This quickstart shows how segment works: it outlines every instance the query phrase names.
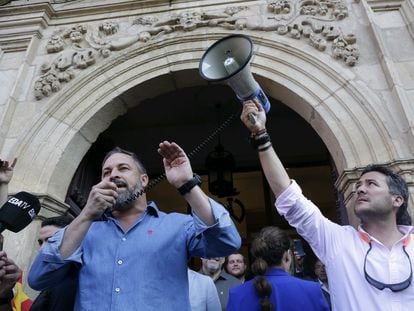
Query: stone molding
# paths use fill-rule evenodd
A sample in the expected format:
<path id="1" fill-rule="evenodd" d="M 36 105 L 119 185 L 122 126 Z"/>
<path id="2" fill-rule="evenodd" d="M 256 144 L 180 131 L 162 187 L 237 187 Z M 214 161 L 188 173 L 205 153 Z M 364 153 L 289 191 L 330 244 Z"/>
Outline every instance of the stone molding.
<path id="1" fill-rule="evenodd" d="M 43 220 L 47 218 L 56 216 L 63 215 L 68 211 L 69 207 L 69 205 L 54 197 L 48 194 L 36 194 L 41 204 L 41 209 L 38 215 L 36 216 L 41 220 Z"/>
<path id="2" fill-rule="evenodd" d="M 64 3 L 75 1 L 77 0 L 51 0 L 51 3 L 57 3 L 55 4 Z"/>
<path id="3" fill-rule="evenodd" d="M 348 66 L 354 66 L 359 60 L 359 48 L 356 42 L 356 37 L 353 33 L 344 34 L 335 22 L 344 19 L 348 16 L 348 10 L 344 2 L 331 0 L 325 1 L 314 1 L 280 0 L 267 2 L 266 12 L 262 15 L 252 12 L 249 6 L 230 6 L 220 10 L 203 11 L 193 10 L 174 13 L 167 16 L 160 14 L 137 16 L 131 22 L 108 20 L 101 21 L 97 24 L 79 24 L 55 31 L 46 44 L 47 53 L 59 53 L 56 58 L 49 63 L 44 63 L 41 68 L 42 74 L 36 79 L 34 87 L 34 97 L 39 100 L 49 96 L 62 88 L 62 84 L 71 81 L 80 71 L 101 62 L 112 54 L 132 46 L 136 48 L 144 46 L 154 39 L 159 40 L 173 33 L 182 32 L 191 32 L 204 27 L 213 28 L 219 28 L 240 33 L 248 31 L 259 32 L 265 32 L 282 36 L 287 36 L 293 40 L 306 40 L 312 47 L 321 52 L 328 52 L 335 59 L 344 61 Z"/>
<path id="4" fill-rule="evenodd" d="M 38 30 L 34 30 L 34 31 L 17 35 L 3 36 L 0 37 L 0 46 L 2 50 L 6 53 L 14 52 L 25 51 L 27 50 L 33 38 L 34 37 L 40 39 L 41 39 L 42 35 L 41 34 Z"/>
<path id="5" fill-rule="evenodd" d="M 380 12 L 398 10 L 401 8 L 402 3 L 406 2 L 410 2 L 406 0 L 368 0 L 367 3 L 371 8 L 374 12 Z"/>
<path id="6" fill-rule="evenodd" d="M 56 216 L 63 215 L 68 211 L 69 207 L 69 205 L 54 197 L 48 194 L 31 193 L 39 199 L 41 206 L 39 213 L 36 217 L 38 219 L 42 220 L 47 218 Z M 16 193 L 10 193 L 10 195 L 14 195 Z"/>

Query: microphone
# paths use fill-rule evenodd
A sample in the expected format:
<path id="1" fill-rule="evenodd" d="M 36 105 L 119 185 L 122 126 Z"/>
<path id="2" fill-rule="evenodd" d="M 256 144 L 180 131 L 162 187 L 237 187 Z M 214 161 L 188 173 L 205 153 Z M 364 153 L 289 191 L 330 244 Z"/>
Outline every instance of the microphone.
<path id="1" fill-rule="evenodd" d="M 14 196 L 10 196 L 7 201 L 0 209 L 0 233 L 7 229 L 13 232 L 18 232 L 30 224 L 33 219 L 39 212 L 41 207 L 39 201 L 37 197 L 27 192 L 17 192 Z"/>

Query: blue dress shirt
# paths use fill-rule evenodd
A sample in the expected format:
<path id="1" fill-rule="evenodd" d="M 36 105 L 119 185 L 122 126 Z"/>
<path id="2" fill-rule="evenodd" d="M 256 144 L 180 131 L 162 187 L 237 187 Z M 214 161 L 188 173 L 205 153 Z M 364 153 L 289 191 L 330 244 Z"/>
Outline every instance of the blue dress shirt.
<path id="1" fill-rule="evenodd" d="M 36 298 L 33 302 L 30 311 L 73 311 L 74 307 L 75 301 L 78 285 L 78 275 L 79 273 L 77 265 L 72 265 L 67 274 L 64 280 L 52 287 L 47 290 L 41 292 Z"/>
<path id="2" fill-rule="evenodd" d="M 158 210 L 154 202 L 150 202 L 144 215 L 138 218 L 128 230 L 124 231 L 117 220 L 111 217 L 105 217 L 103 221 L 94 222 L 89 229 L 80 247 L 66 260 L 62 259 L 59 252 L 65 229 L 60 230 L 51 238 L 36 258 L 29 272 L 28 279 L 30 286 L 37 290 L 43 290 L 63 279 L 67 270 L 66 266 L 73 261 L 81 264 L 77 297 L 74 310 L 92 311 L 167 310 L 190 310 L 187 269 L 187 263 L 190 257 L 220 257 L 229 255 L 240 247 L 241 239 L 227 211 L 218 203 L 210 199 L 209 200 L 216 223 L 208 228 L 196 215 L 191 216 L 177 213 L 167 214 Z"/>
<path id="3" fill-rule="evenodd" d="M 292 276 L 281 269 L 269 269 L 265 274 L 266 278 L 272 286 L 272 292 L 269 298 L 275 307 L 274 311 L 329 311 L 329 307 L 318 283 L 311 281 L 306 281 Z M 243 284 L 230 289 L 229 300 L 227 306 L 227 311 L 261 311 L 258 293 L 254 286 L 255 278 Z"/>

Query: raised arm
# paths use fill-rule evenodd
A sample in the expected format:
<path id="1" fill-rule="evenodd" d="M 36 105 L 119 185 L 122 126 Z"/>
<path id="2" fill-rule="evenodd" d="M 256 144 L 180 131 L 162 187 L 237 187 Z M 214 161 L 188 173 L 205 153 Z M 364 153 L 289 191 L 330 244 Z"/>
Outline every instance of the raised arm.
<path id="1" fill-rule="evenodd" d="M 117 198 L 116 186 L 114 183 L 107 180 L 103 180 L 98 184 L 93 187 L 89 195 L 87 203 L 80 214 L 70 223 L 66 229 L 60 249 L 61 258 L 67 258 L 74 253 L 74 252 L 80 245 L 94 220 L 98 219 L 104 213 L 106 209 L 113 206 Z"/>
<path id="2" fill-rule="evenodd" d="M 276 198 L 290 185 L 290 179 L 284 167 L 272 146 L 266 130 L 266 115 L 261 104 L 255 101 L 246 101 L 243 105 L 243 110 L 240 118 L 244 124 L 251 133 L 251 137 L 256 143 L 260 161 L 263 170 L 270 187 Z"/>
<path id="3" fill-rule="evenodd" d="M 0 206 L 1 206 L 7 201 L 8 193 L 8 185 L 12 178 L 13 174 L 14 167 L 17 161 L 17 158 L 14 158 L 11 162 L 4 160 L 0 159 Z"/>
<path id="4" fill-rule="evenodd" d="M 166 174 L 169 183 L 178 189 L 193 178 L 193 174 L 189 159 L 183 149 L 173 142 L 163 141 L 165 142 L 160 143 L 158 151 L 163 158 L 163 161 Z M 203 191 L 197 184 L 188 192 L 184 196 L 189 205 L 191 206 L 198 217 L 208 226 L 214 225 L 215 221 L 207 195 Z"/>

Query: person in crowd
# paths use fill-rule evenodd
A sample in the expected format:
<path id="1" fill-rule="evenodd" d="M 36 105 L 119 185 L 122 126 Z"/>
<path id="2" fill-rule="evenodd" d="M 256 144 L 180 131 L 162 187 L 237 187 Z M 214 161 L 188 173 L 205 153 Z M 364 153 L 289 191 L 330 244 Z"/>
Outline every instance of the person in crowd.
<path id="1" fill-rule="evenodd" d="M 199 272 L 212 278 L 216 287 L 220 300 L 222 310 L 226 310 L 228 299 L 229 293 L 229 289 L 242 283 L 241 281 L 235 277 L 225 272 L 223 268 L 223 265 L 225 261 L 225 257 L 212 257 L 210 258 L 201 258 L 202 262 L 202 266 Z"/>
<path id="2" fill-rule="evenodd" d="M 285 311 L 283 310 L 298 311 L 317 311 L 328 310 L 328 306 L 320 287 L 317 283 L 300 279 L 288 274 L 293 258 L 292 252 L 290 248 L 291 242 L 287 234 L 282 230 L 277 227 L 272 226 L 263 228 L 258 235 L 253 241 L 251 247 L 251 253 L 254 259 L 251 269 L 255 277 L 242 285 L 231 288 L 227 308 L 228 311 Z"/>
<path id="3" fill-rule="evenodd" d="M 188 282 L 187 262 L 191 256 L 203 257 L 226 256 L 240 247 L 241 239 L 227 211 L 222 205 L 207 197 L 200 187 L 200 178 L 193 174 L 189 160 L 183 149 L 174 142 L 165 141 L 159 144 L 158 152 L 162 156 L 166 177 L 170 184 L 175 187 L 192 208 L 192 215 L 173 213 L 167 214 L 159 210 L 154 202 L 147 202 L 146 195 L 144 190 L 148 183 L 148 176 L 143 165 L 134 153 L 117 148 L 109 152 L 103 160 L 101 181 L 92 188 L 85 206 L 79 215 L 65 228 L 58 231 L 41 250 L 33 263 L 28 276 L 29 285 L 36 290 L 43 290 L 61 281 L 66 277 L 73 262 L 80 264 L 78 288 L 74 310 L 190 310 Z"/>
<path id="4" fill-rule="evenodd" d="M 412 281 L 412 259 L 414 255 L 413 229 L 407 207 L 409 194 L 407 185 L 402 177 L 382 165 L 368 165 L 362 172 L 356 184 L 353 202 L 353 209 L 361 224 L 357 230 L 350 226 L 341 226 L 324 217 L 316 206 L 303 195 L 301 189 L 295 181 L 290 179 L 288 174 L 273 148 L 270 137 L 266 130 L 266 115 L 260 103 L 254 100 L 244 102 L 241 119 L 250 132 L 252 145 L 257 149 L 261 165 L 267 180 L 276 198 L 276 208 L 309 244 L 315 254 L 325 264 L 328 277 L 331 301 L 333 310 L 409 310 L 414 308 L 414 285 Z"/>
<path id="5" fill-rule="evenodd" d="M 293 255 L 294 253 L 293 260 L 293 266 L 292 268 L 294 277 L 295 276 L 303 279 L 307 279 L 307 277 L 305 271 L 305 263 L 307 256 L 304 250 L 302 240 L 300 239 L 294 239 L 293 242 Z"/>
<path id="6" fill-rule="evenodd" d="M 44 219 L 41 223 L 41 227 L 39 231 L 38 238 L 38 243 L 41 248 L 43 247 L 50 237 L 51 237 L 60 229 L 65 227 L 70 224 L 73 219 L 73 217 L 68 215 L 64 215 L 60 216 L 52 217 Z"/>
<path id="7" fill-rule="evenodd" d="M 218 294 L 215 286 L 213 280 L 209 277 L 201 274 L 193 270 L 188 269 L 189 293 L 190 303 L 191 307 L 191 311 L 221 311 L 221 306 Z"/>
<path id="8" fill-rule="evenodd" d="M 30 311 L 73 311 L 76 295 L 78 283 L 78 270 L 79 268 L 77 264 L 73 264 L 67 275 L 62 281 L 46 290 L 42 291 L 33 302 Z M 65 215 L 63 216 L 50 217 L 42 221 L 38 236 L 38 242 L 41 248 L 45 246 L 49 238 L 53 236 L 58 230 L 67 226 L 73 219 L 71 216 Z"/>
<path id="9" fill-rule="evenodd" d="M 327 301 L 330 308 L 331 310 L 331 304 L 329 288 L 328 279 L 325 268 L 325 265 L 318 259 L 316 259 L 314 265 L 314 273 L 316 277 L 316 279 L 319 283 L 321 287 L 323 293 Z"/>
<path id="10" fill-rule="evenodd" d="M 1 234 L 0 265 L 0 311 L 12 311 L 11 303 L 14 297 L 13 289 L 16 283 L 19 279 L 21 275 L 21 271 L 14 261 L 7 256 L 6 252 L 2 250 L 3 237 Z M 0 207 L 7 202 L 8 195 L 8 185 L 12 178 L 14 169 L 17 159 L 15 158 L 11 161 L 9 161 L 0 159 Z"/>
<path id="11" fill-rule="evenodd" d="M 242 282 L 240 283 L 244 283 L 245 279 L 245 276 L 247 268 L 247 264 L 246 264 L 244 256 L 240 253 L 235 253 L 228 256 L 226 261 L 225 268 L 226 272 L 231 275 L 232 275 L 237 278 Z"/>
<path id="12" fill-rule="evenodd" d="M 10 311 L 12 310 L 11 306 L 11 302 L 14 296 L 13 289 L 16 283 L 19 279 L 21 274 L 20 270 L 13 260 L 7 257 L 6 251 L 0 251 L 0 311 Z"/>
<path id="13" fill-rule="evenodd" d="M 0 208 L 5 203 L 6 203 L 8 196 L 8 185 L 12 178 L 15 165 L 16 165 L 17 159 L 18 158 L 14 158 L 11 162 L 9 161 L 0 159 Z"/>

